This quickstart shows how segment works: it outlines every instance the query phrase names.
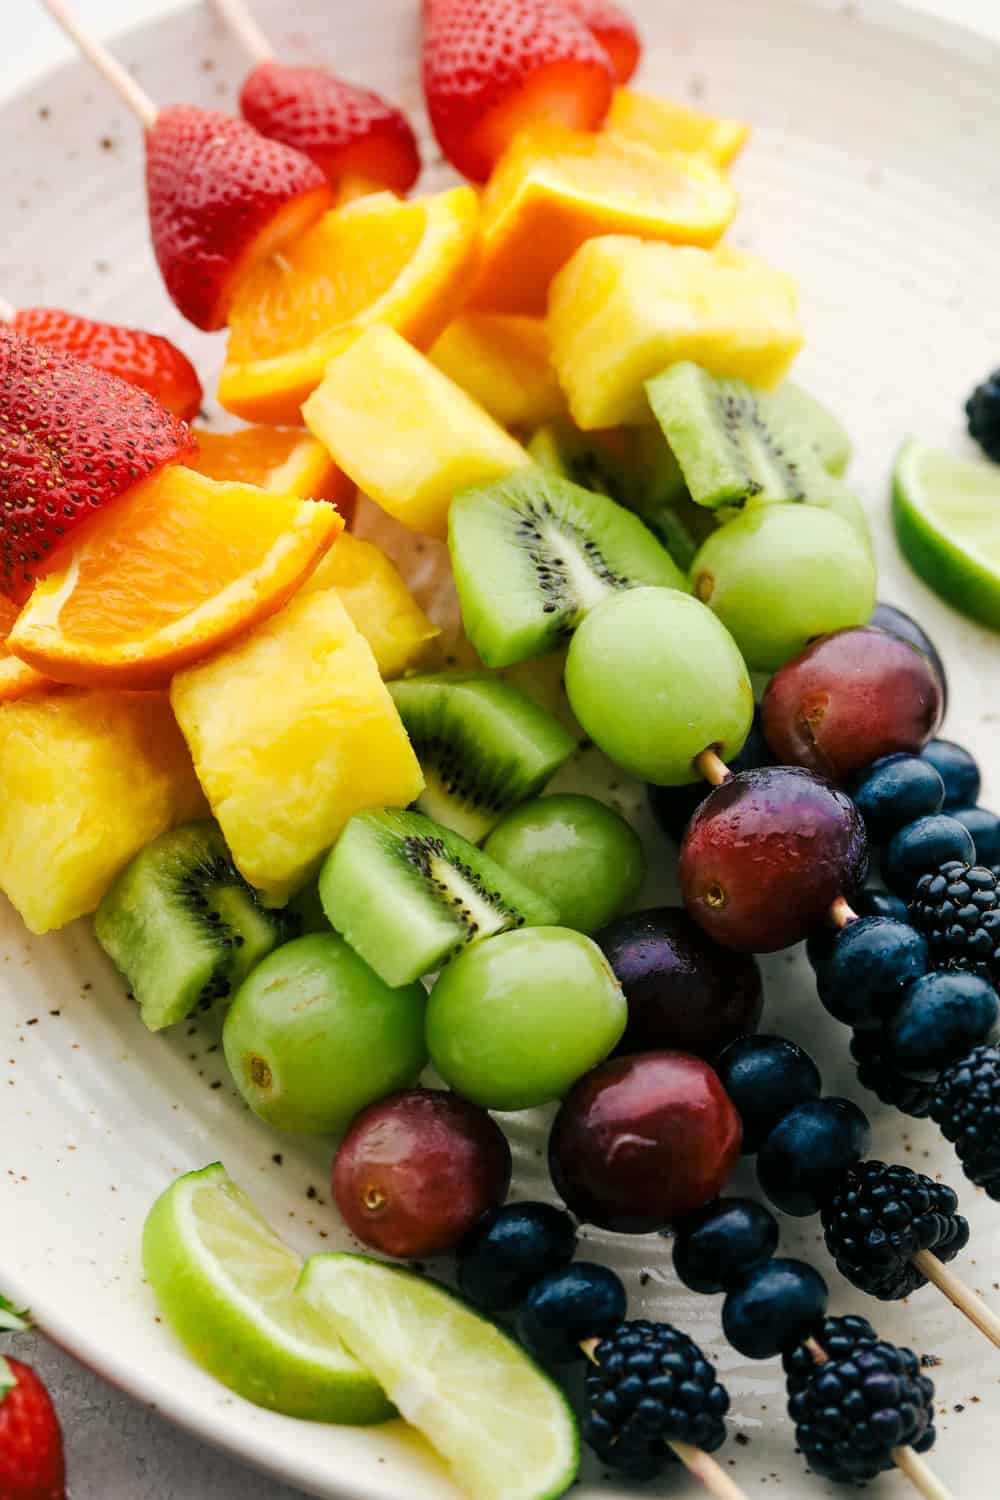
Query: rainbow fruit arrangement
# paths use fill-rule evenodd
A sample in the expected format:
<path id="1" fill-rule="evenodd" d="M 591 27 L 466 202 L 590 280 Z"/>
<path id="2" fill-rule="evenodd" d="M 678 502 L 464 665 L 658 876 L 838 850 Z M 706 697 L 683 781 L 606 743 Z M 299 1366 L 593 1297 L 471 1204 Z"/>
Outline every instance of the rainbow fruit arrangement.
<path id="1" fill-rule="evenodd" d="M 850 1282 L 892 1300 L 939 1279 L 969 1238 L 953 1191 L 905 1167 L 867 1160 L 869 1121 L 851 1100 L 825 1097 L 814 1062 L 788 1040 L 756 1034 L 764 997 L 754 955 L 808 940 L 823 1005 L 850 1028 L 860 1081 L 888 1105 L 937 1119 L 973 1181 L 1000 1198 L 1000 1053 L 991 1044 L 1000 978 L 1000 818 L 978 806 L 979 772 L 967 751 L 935 737 L 946 706 L 945 668 L 918 625 L 877 600 L 873 549 L 862 507 L 845 479 L 851 443 L 835 418 L 786 377 L 802 342 L 794 282 L 767 263 L 721 242 L 737 208 L 728 172 L 748 129 L 627 88 L 641 51 L 635 27 L 609 0 L 424 0 L 423 67 L 428 113 L 443 154 L 472 184 L 407 199 L 421 168 L 415 135 L 398 109 L 320 69 L 284 66 L 260 43 L 235 117 L 144 100 L 149 218 L 155 256 L 171 298 L 196 327 L 229 332 L 219 402 L 254 425 L 225 433 L 186 425 L 202 406 L 198 375 L 166 340 L 39 308 L 0 324 L 0 587 L 7 650 L 0 663 L 0 886 L 35 934 L 88 915 L 152 1031 L 225 1005 L 224 1054 L 242 1099 L 276 1129 L 337 1137 L 332 1192 L 348 1229 L 380 1255 L 408 1259 L 456 1252 L 460 1299 L 414 1274 L 361 1256 L 316 1256 L 303 1268 L 218 1165 L 178 1179 L 155 1205 L 144 1230 L 146 1275 L 173 1327 L 205 1367 L 246 1398 L 302 1419 L 366 1424 L 400 1412 L 425 1433 L 475 1500 L 541 1500 L 571 1485 L 580 1455 L 576 1420 L 547 1367 L 588 1359 L 583 1435 L 609 1469 L 648 1478 L 676 1456 L 721 1500 L 742 1493 L 707 1456 L 724 1442 L 727 1395 L 698 1346 L 670 1325 L 626 1321 L 626 1289 L 608 1268 L 574 1260 L 577 1221 L 625 1234 L 673 1230 L 676 1275 L 695 1292 L 724 1292 L 723 1333 L 744 1357 L 784 1359 L 799 1447 L 815 1474 L 853 1484 L 899 1465 L 919 1488 L 934 1430 L 933 1388 L 911 1353 L 880 1340 L 866 1319 L 827 1317 L 827 1284 L 811 1265 L 777 1256 L 779 1222 L 763 1201 L 721 1196 L 740 1152 L 756 1154 L 761 1194 L 785 1214 L 821 1214 L 828 1249 Z M 591 797 L 545 787 L 594 748 L 648 788 L 655 819 L 679 847 L 683 908 L 635 912 L 648 854 L 620 812 Z M 447 544 L 427 606 L 443 621 L 456 594 L 462 632 L 443 637 L 384 550 L 350 531 L 359 494 L 408 530 Z M 512 1153 L 492 1115 L 557 1103 L 548 1161 L 563 1204 L 507 1203 Z M 928 472 L 911 454 L 896 480 L 902 509 Z M 874 848 L 887 890 L 864 885 Z M 758 710 L 750 673 L 771 674 Z M 445 1088 L 418 1085 L 429 1060 Z"/>

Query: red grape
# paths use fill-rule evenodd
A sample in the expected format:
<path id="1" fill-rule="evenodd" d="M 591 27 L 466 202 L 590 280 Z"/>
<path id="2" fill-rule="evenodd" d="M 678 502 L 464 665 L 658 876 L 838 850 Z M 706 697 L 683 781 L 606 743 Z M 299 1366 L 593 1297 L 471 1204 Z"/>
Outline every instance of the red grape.
<path id="1" fill-rule="evenodd" d="M 778 766 L 741 773 L 715 789 L 692 817 L 682 846 L 680 862 L 681 889 L 688 912 L 713 939 L 726 946 L 745 951 L 771 952 L 802 940 L 821 923 L 836 897 L 850 894 L 863 882 L 867 866 L 867 845 L 863 820 L 848 797 L 811 772 L 797 767 Z"/>
<path id="2" fill-rule="evenodd" d="M 549 1165 L 555 1187 L 577 1218 L 620 1233 L 645 1233 L 664 1229 L 718 1195 L 738 1158 L 742 1134 L 739 1117 L 714 1071 L 702 1060 L 680 1052 L 663 1050 L 607 1061 L 578 1081 L 559 1110 L 549 1140 Z"/>
<path id="3" fill-rule="evenodd" d="M 761 974 L 753 958 L 715 944 L 682 908 L 665 908 L 631 914 L 616 921 L 595 935 L 625 993 L 629 1021 L 617 1051 L 625 1054 L 668 1048 L 710 1059 L 735 1037 L 756 1031 L 763 1004 Z"/>
<path id="4" fill-rule="evenodd" d="M 773 675 L 761 703 L 762 726 L 768 742 L 778 761 L 804 766 L 840 782 L 880 757 L 898 751 L 919 752 L 939 727 L 943 710 L 943 683 L 929 658 L 898 637 L 871 625 L 843 631 L 818 640 Z"/>
<path id="5" fill-rule="evenodd" d="M 483 1214 L 503 1203 L 509 1187 L 512 1167 L 510 1150 L 504 1135 L 486 1111 L 448 1092 L 417 1088 L 392 1095 L 367 1107 L 354 1119 L 338 1150 L 333 1163 L 333 1194 L 346 1224 L 363 1242 L 384 1253 L 404 1258 L 437 1254 L 453 1249 Z"/>

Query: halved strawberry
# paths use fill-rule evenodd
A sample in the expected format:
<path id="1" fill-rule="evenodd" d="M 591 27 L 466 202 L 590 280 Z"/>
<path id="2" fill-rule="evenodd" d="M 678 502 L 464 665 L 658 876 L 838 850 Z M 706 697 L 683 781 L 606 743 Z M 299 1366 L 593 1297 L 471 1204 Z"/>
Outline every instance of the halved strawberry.
<path id="1" fill-rule="evenodd" d="M 59 309 L 33 307 L 18 310 L 11 322 L 15 331 L 53 349 L 70 354 L 96 368 L 104 370 L 147 392 L 180 419 L 188 421 L 198 413 L 202 405 L 203 391 L 197 372 L 189 359 L 168 338 L 145 331 L 99 321 Z"/>
<path id="2" fill-rule="evenodd" d="M 47 1390 L 33 1370 L 16 1359 L 0 1359 L 0 1495 L 3 1500 L 65 1500 L 65 1462 L 61 1429 Z"/>
<path id="3" fill-rule="evenodd" d="M 404 114 L 373 91 L 352 85 L 321 68 L 289 65 L 270 59 L 257 65 L 246 78 L 239 97 L 243 117 L 262 134 L 305 153 L 337 187 L 351 177 L 403 194 L 412 187 L 420 173 L 421 163 L 416 137 Z"/>
<path id="4" fill-rule="evenodd" d="M 561 0 L 562 4 L 583 22 L 610 56 L 619 85 L 624 85 L 632 78 L 638 66 L 641 55 L 641 38 L 631 17 L 612 0 Z"/>
<path id="5" fill-rule="evenodd" d="M 94 514 L 165 464 L 183 458 L 195 445 L 190 429 L 140 389 L 68 355 L 55 351 L 0 325 L 0 593 L 20 603 L 30 594 L 37 575 Z"/>
<path id="6" fill-rule="evenodd" d="M 468 177 L 483 181 L 517 131 L 540 119 L 560 122 L 577 129 L 597 129 L 610 107 L 615 81 L 611 59 L 586 26 L 557 0 L 424 0 L 423 70 L 426 101 L 435 134 L 446 157 Z"/>
<path id="7" fill-rule="evenodd" d="M 322 172 L 308 157 L 278 141 L 267 139 L 243 120 L 214 111 L 183 105 L 162 109 L 146 133 L 146 176 L 150 226 L 154 251 L 168 291 L 180 311 L 198 327 L 210 331 L 223 327 L 238 277 L 315 221 L 332 203 L 332 189 Z"/>

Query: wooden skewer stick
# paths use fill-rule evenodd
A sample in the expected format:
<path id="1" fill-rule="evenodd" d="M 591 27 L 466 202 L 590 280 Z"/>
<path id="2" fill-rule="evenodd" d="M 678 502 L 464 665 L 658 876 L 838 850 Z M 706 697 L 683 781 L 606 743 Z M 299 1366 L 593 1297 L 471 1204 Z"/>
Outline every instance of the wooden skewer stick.
<path id="1" fill-rule="evenodd" d="M 151 127 L 156 119 L 158 111 L 154 102 L 104 46 L 84 28 L 63 0 L 41 0 L 41 2 L 74 43 L 80 52 L 109 83 L 138 118 L 145 128 Z"/>
<path id="2" fill-rule="evenodd" d="M 695 759 L 694 765 L 700 774 L 712 785 L 717 787 L 732 779 L 732 773 L 713 747 L 709 747 L 700 753 Z"/>
<path id="3" fill-rule="evenodd" d="M 242 0 L 214 0 L 215 5 L 221 16 L 249 53 L 257 63 L 271 61 L 275 54 L 266 36 Z"/>
<path id="4" fill-rule="evenodd" d="M 974 1292 L 969 1288 L 944 1264 L 929 1250 L 920 1250 L 913 1256 L 912 1263 L 931 1282 L 996 1346 L 1000 1349 L 1000 1317 Z"/>
<path id="5" fill-rule="evenodd" d="M 952 1495 L 918 1454 L 908 1446 L 900 1446 L 892 1449 L 892 1457 L 895 1464 L 925 1500 L 955 1500 Z M 828 1356 L 816 1339 L 811 1337 L 803 1343 L 817 1365 L 828 1362 Z"/>

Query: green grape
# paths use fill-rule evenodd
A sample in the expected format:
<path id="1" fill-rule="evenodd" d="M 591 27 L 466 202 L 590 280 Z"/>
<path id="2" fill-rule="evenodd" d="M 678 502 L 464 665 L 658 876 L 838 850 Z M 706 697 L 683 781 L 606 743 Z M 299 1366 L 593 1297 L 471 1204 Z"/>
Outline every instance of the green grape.
<path id="1" fill-rule="evenodd" d="M 685 785 L 701 779 L 694 761 L 703 750 L 713 747 L 724 760 L 739 753 L 750 730 L 754 707 L 750 678 L 734 640 L 712 612 L 691 596 L 674 590 L 645 587 L 613 594 L 588 614 L 571 640 L 564 675 L 571 708 L 587 734 L 603 752 L 630 774 L 657 785 Z"/>
<path id="2" fill-rule="evenodd" d="M 575 1081 L 610 1053 L 624 1032 L 628 1010 L 623 993 L 603 953 L 589 938 L 564 928 L 528 928 L 500 935 L 462 951 L 443 971 L 431 994 L 427 1012 L 427 1042 L 433 1064 L 446 1083 L 460 1095 L 484 1107 L 501 1111 L 531 1108 L 562 1098 Z"/>
<path id="3" fill-rule="evenodd" d="M 544 892 L 558 909 L 560 925 L 585 933 L 593 932 L 618 915 L 637 893 L 646 870 L 641 841 L 627 822 L 606 805 L 587 796 L 563 794 L 538 798 L 512 810 L 491 833 L 484 846 L 485 852 L 537 891 Z"/>
<path id="4" fill-rule="evenodd" d="M 235 1083 L 249 1106 L 263 1119 L 280 1130 L 316 1134 L 340 1134 L 362 1107 L 414 1082 L 427 1061 L 424 1034 L 426 993 L 420 984 L 390 989 L 338 935 L 329 932 L 297 938 L 269 955 L 242 984 L 227 1015 L 223 1033 L 224 1053 Z"/>
<path id="5" fill-rule="evenodd" d="M 775 671 L 818 636 L 867 622 L 875 606 L 876 569 L 870 553 L 857 529 L 834 512 L 803 504 L 753 505 L 704 541 L 691 566 L 690 575 L 695 596 L 708 605 L 729 630 L 752 670 Z"/>

